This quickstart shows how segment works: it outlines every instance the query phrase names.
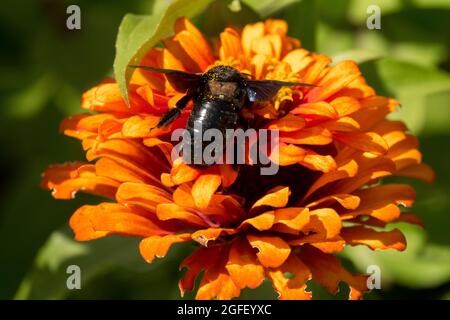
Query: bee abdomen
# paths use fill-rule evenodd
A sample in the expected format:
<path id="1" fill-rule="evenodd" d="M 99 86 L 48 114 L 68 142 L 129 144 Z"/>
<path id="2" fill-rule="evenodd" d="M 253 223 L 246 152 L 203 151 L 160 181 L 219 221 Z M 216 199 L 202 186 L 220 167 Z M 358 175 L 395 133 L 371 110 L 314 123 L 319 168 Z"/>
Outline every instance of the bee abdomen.
<path id="1" fill-rule="evenodd" d="M 206 165 L 202 162 L 194 161 L 194 153 L 199 151 L 203 152 L 204 148 L 212 142 L 210 141 L 205 141 L 204 136 L 205 132 L 210 129 L 216 129 L 221 132 L 223 140 L 221 145 L 225 146 L 226 132 L 227 129 L 234 129 L 238 121 L 238 114 L 230 104 L 229 102 L 221 100 L 204 100 L 196 103 L 189 117 L 186 128 L 189 133 L 190 139 L 184 140 L 183 150 L 189 149 L 191 151 L 190 159 L 187 159 L 191 164 Z M 195 147 L 201 146 L 201 150 L 196 150 Z M 203 140 L 200 145 L 198 139 Z"/>
<path id="2" fill-rule="evenodd" d="M 204 100 L 196 103 L 189 117 L 186 129 L 193 132 L 195 129 L 200 128 L 204 132 L 205 130 L 214 128 L 222 131 L 226 129 L 230 129 L 235 127 L 238 120 L 238 113 L 231 107 L 229 102 L 221 100 Z"/>

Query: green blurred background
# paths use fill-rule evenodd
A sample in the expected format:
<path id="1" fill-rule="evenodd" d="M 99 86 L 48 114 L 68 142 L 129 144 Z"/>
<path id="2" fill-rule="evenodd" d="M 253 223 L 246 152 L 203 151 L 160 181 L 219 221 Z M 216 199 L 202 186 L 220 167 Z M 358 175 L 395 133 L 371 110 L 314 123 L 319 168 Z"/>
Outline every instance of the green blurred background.
<path id="1" fill-rule="evenodd" d="M 191 245 L 178 246 L 164 259 L 147 265 L 138 254 L 137 239 L 113 237 L 88 243 L 76 243 L 66 224 L 72 212 L 83 203 L 96 203 L 94 198 L 82 194 L 72 201 L 54 201 L 48 192 L 39 189 L 40 174 L 48 164 L 84 158 L 78 141 L 58 134 L 58 125 L 63 118 L 81 111 L 79 104 L 81 93 L 112 73 L 115 39 L 120 22 L 125 13 L 160 14 L 170 0 L 119 1 L 95 0 L 62 1 L 52 0 L 3 0 L 0 13 L 0 145 L 0 198 L 0 299 L 101 299 L 105 298 L 140 299 L 179 299 L 177 283 L 179 277 L 178 266 L 184 255 L 192 249 Z M 450 299 L 450 165 L 450 0 L 249 0 L 233 1 L 220 0 L 215 2 L 193 21 L 207 34 L 217 34 L 226 23 L 245 23 L 267 17 L 279 17 L 289 21 L 289 35 L 302 39 L 303 47 L 332 56 L 337 60 L 350 58 L 358 61 L 368 81 L 380 94 L 395 97 L 403 104 L 395 116 L 404 120 L 412 131 L 419 136 L 425 161 L 433 166 L 437 173 L 437 180 L 432 186 L 412 181 L 418 192 L 418 199 L 413 209 L 427 224 L 426 233 L 416 226 L 400 225 L 406 234 L 409 246 L 405 252 L 373 252 L 363 247 L 348 248 L 341 256 L 348 267 L 364 273 L 368 265 L 378 264 L 382 272 L 382 290 L 375 290 L 366 296 L 370 299 Z M 80 265 L 82 274 L 82 289 L 70 291 L 66 287 L 66 267 L 72 264 Z M 75 3 L 81 7 L 81 30 L 66 29 L 66 7 Z M 367 6 L 375 4 L 381 8 L 381 30 L 367 30 Z M 243 292 L 242 298 L 271 298 L 275 296 L 268 283 L 256 290 Z M 339 295 L 332 297 L 316 284 L 310 284 L 315 290 L 315 298 L 341 298 L 348 289 L 343 284 Z"/>

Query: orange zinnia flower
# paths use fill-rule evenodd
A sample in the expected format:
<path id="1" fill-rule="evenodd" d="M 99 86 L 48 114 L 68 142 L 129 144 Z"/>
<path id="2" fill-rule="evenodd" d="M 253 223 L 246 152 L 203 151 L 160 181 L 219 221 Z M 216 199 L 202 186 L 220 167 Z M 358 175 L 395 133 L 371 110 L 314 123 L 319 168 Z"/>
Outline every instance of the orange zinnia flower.
<path id="1" fill-rule="evenodd" d="M 257 288 L 266 277 L 282 299 L 311 299 L 311 292 L 306 290 L 308 280 L 313 279 L 333 293 L 337 291 L 339 282 L 344 280 L 350 287 L 350 299 L 360 298 L 367 289 L 366 276 L 349 274 L 334 255 L 348 245 L 364 245 L 372 249 L 405 249 L 405 238 L 398 229 L 382 231 L 388 222 L 400 221 L 421 224 L 417 217 L 400 211 L 399 205 L 410 207 L 415 199 L 414 188 L 405 184 L 378 184 L 381 178 L 392 175 L 417 178 L 427 181 L 433 180 L 433 171 L 422 162 L 416 137 L 408 133 L 404 123 L 385 119 L 398 106 L 395 100 L 377 95 L 365 81 L 354 61 L 343 61 L 331 66 L 331 58 L 300 48 L 300 41 L 287 37 L 287 24 L 280 20 L 269 20 L 245 26 L 242 31 L 228 28 L 210 45 L 198 29 L 185 18 L 180 18 L 175 24 L 175 35 L 162 41 L 165 47 L 151 49 L 142 61 L 143 65 L 202 73 L 213 65 L 228 64 L 259 79 L 274 79 L 316 84 L 314 88 L 296 87 L 284 88 L 270 101 L 256 103 L 244 114 L 255 128 L 278 129 L 280 133 L 279 158 L 280 170 L 275 176 L 261 176 L 255 166 L 243 164 L 238 173 L 229 165 L 214 165 L 204 169 L 191 167 L 178 160 L 172 162 L 170 134 L 174 129 L 185 126 L 190 107 L 168 128 L 151 130 L 161 117 L 183 94 L 174 90 L 162 75 L 144 70 L 135 70 L 129 87 L 130 107 L 125 104 L 116 82 L 108 79 L 85 93 L 82 99 L 82 108 L 94 112 L 74 116 L 62 121 L 61 132 L 81 140 L 88 161 L 51 166 L 44 173 L 42 183 L 57 199 L 71 199 L 78 190 L 110 199 L 97 205 L 84 205 L 71 216 L 70 223 L 77 240 L 84 241 L 116 234 L 141 237 L 140 252 L 146 261 L 151 262 L 157 257 L 163 257 L 174 243 L 191 241 L 197 242 L 199 248 L 182 262 L 181 267 L 188 270 L 178 284 L 182 294 L 187 290 L 193 290 L 196 277 L 204 270 L 196 296 L 200 299 L 228 299 L 239 296 L 241 288 Z"/>

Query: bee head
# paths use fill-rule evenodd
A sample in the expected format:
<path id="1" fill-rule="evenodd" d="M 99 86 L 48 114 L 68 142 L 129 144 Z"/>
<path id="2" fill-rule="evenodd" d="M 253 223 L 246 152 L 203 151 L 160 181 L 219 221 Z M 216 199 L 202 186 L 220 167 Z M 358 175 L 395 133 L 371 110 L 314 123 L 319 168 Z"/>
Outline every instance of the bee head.
<path id="1" fill-rule="evenodd" d="M 204 74 L 204 79 L 205 79 L 210 93 L 213 97 L 221 99 L 230 101 L 238 99 L 239 100 L 241 99 L 243 94 L 242 89 L 245 84 L 245 79 L 238 70 L 230 66 L 221 65 L 212 68 Z"/>
<path id="2" fill-rule="evenodd" d="M 244 79 L 244 78 L 238 70 L 230 66 L 224 65 L 220 65 L 212 68 L 208 70 L 205 74 L 206 77 L 208 81 L 213 80 L 221 82 L 232 82 L 241 83 Z"/>

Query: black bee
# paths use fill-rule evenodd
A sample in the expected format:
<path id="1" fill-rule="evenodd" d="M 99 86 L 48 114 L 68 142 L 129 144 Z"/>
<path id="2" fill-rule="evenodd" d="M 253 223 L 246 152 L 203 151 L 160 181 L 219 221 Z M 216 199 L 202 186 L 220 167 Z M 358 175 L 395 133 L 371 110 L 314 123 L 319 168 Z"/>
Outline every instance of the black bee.
<path id="1" fill-rule="evenodd" d="M 191 141 L 187 141 L 191 148 L 194 144 L 194 134 L 198 127 L 203 132 L 212 128 L 220 130 L 225 135 L 226 129 L 235 129 L 243 120 L 239 115 L 241 110 L 258 100 L 270 100 L 283 86 L 315 86 L 308 84 L 270 80 L 254 80 L 250 79 L 233 67 L 225 65 L 220 65 L 209 69 L 206 73 L 200 74 L 168 69 L 163 69 L 146 66 L 130 66 L 134 68 L 139 68 L 164 74 L 169 82 L 177 91 L 187 93 L 177 102 L 175 107 L 163 115 L 156 127 L 160 128 L 168 125 L 181 115 L 181 111 L 187 106 L 188 102 L 192 100 L 194 105 L 187 122 L 186 129 L 190 133 Z"/>

